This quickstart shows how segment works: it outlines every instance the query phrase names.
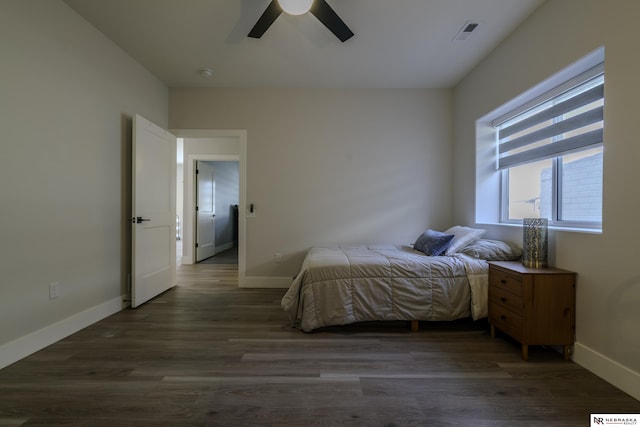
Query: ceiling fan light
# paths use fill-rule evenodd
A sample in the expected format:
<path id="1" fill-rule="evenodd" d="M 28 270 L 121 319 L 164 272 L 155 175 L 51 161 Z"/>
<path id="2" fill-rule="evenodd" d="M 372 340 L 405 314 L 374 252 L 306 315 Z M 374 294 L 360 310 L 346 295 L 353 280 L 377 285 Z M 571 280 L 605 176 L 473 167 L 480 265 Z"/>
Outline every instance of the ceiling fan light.
<path id="1" fill-rule="evenodd" d="M 301 15 L 307 13 L 310 9 L 312 5 L 314 0 L 277 0 L 282 10 L 288 14 L 293 15 Z"/>

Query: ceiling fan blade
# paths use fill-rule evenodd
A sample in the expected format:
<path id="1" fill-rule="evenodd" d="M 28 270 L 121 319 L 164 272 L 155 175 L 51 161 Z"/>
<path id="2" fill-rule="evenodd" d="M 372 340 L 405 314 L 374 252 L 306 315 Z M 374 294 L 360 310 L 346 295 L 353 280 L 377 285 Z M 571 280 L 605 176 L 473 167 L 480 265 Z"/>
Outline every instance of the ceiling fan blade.
<path id="1" fill-rule="evenodd" d="M 249 33 L 247 37 L 257 38 L 261 38 L 262 36 L 278 17 L 283 12 L 280 6 L 276 0 L 272 0 L 254 26 Z"/>
<path id="2" fill-rule="evenodd" d="M 349 28 L 330 6 L 325 0 L 315 0 L 310 10 L 311 13 L 319 20 L 339 39 L 344 42 L 353 36 L 354 34 Z"/>

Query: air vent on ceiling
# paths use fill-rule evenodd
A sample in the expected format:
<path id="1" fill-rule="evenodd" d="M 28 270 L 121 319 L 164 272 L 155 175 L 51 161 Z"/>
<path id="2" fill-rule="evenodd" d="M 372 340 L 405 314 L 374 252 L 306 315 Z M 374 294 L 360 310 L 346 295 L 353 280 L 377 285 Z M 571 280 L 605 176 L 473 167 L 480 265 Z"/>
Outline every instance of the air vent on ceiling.
<path id="1" fill-rule="evenodd" d="M 467 21 L 464 25 L 456 35 L 454 39 L 454 41 L 463 41 L 468 39 L 473 32 L 477 30 L 477 29 L 480 23 L 471 21 Z"/>

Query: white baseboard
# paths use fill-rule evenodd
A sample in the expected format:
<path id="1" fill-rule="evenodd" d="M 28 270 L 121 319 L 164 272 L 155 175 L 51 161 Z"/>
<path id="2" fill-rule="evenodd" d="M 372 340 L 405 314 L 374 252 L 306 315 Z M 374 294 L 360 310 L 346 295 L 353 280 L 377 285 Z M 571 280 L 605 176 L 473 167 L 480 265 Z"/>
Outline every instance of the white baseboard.
<path id="1" fill-rule="evenodd" d="M 70 335 L 107 317 L 120 311 L 130 305 L 124 302 L 126 296 L 121 296 L 105 302 L 73 315 L 65 319 L 0 346 L 0 369 L 1 369 L 50 345 Z"/>
<path id="2" fill-rule="evenodd" d="M 640 401 L 640 373 L 634 371 L 620 364 L 598 352 L 580 343 L 575 343 L 574 348 L 573 361 L 587 369 L 628 394 Z"/>
<path id="3" fill-rule="evenodd" d="M 264 277 L 253 276 L 249 277 L 244 277 L 238 287 L 245 288 L 289 288 L 293 280 L 291 277 Z"/>
<path id="4" fill-rule="evenodd" d="M 234 243 L 235 242 L 228 242 L 228 243 L 218 246 L 215 247 L 215 252 L 216 254 L 233 248 L 235 246 Z"/>

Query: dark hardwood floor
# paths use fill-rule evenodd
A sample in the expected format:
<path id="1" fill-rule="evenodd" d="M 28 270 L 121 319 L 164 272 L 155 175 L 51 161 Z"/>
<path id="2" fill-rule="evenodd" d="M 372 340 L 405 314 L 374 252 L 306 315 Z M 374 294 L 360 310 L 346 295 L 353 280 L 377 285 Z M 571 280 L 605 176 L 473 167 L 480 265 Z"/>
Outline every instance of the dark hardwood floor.
<path id="1" fill-rule="evenodd" d="M 572 362 L 567 362 L 553 349 L 531 347 L 529 363 L 521 361 L 519 345 L 502 337 L 491 339 L 486 324 L 467 321 L 421 325 L 421 331 L 412 333 L 404 322 L 377 323 L 328 328 L 308 334 L 290 328 L 279 303 L 284 289 L 237 289 L 237 267 L 232 264 L 181 265 L 178 272 L 178 286 L 139 308 L 122 311 L 0 371 L 0 426 L 388 426 L 589 426 L 589 413 L 640 413 L 639 402 Z"/>

